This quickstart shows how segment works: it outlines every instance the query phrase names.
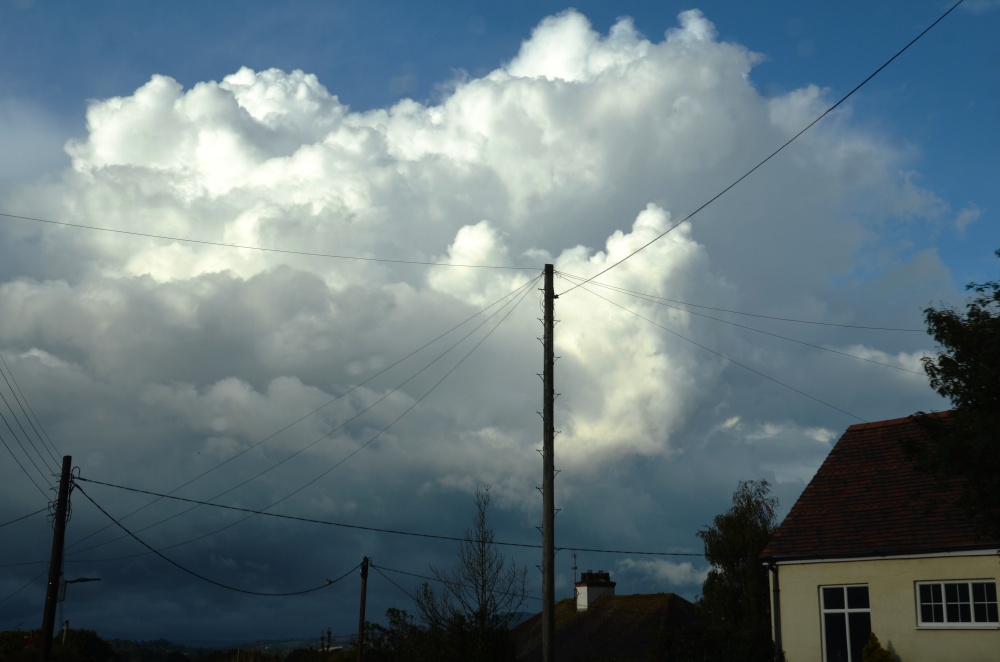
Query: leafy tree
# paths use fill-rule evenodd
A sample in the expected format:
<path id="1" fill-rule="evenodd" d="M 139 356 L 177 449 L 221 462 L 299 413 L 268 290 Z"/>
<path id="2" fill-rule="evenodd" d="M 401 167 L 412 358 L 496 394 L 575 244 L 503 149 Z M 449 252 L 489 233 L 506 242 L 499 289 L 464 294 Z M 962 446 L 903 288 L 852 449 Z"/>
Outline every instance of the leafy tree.
<path id="1" fill-rule="evenodd" d="M 442 584 L 442 590 L 437 592 L 425 583 L 416 598 L 416 604 L 420 617 L 428 626 L 432 633 L 443 634 L 455 659 L 470 660 L 498 660 L 513 659 L 513 648 L 509 638 L 509 627 L 523 605 L 526 589 L 526 572 L 505 556 L 494 542 L 494 532 L 488 521 L 490 487 L 486 486 L 475 491 L 476 513 L 471 527 L 465 531 L 455 566 L 447 571 L 431 566 L 431 572 Z"/>
<path id="2" fill-rule="evenodd" d="M 963 504 L 977 519 L 981 534 L 988 537 L 1000 537 L 1000 426 L 1000 279 L 981 283 L 970 283 L 966 288 L 977 295 L 966 305 L 964 314 L 948 307 L 924 309 L 928 332 L 941 347 L 936 356 L 923 358 L 923 364 L 932 388 L 952 402 L 954 414 L 946 417 L 929 416 L 921 412 L 916 415 L 927 433 L 926 440 L 909 443 L 907 448 L 921 467 L 944 480 L 961 477 L 963 485 Z"/>
<path id="3" fill-rule="evenodd" d="M 706 558 L 712 565 L 703 586 L 702 605 L 714 626 L 720 629 L 723 637 L 722 646 L 728 649 L 728 659 L 769 660 L 772 656 L 770 613 L 767 571 L 758 558 L 776 528 L 777 498 L 770 495 L 770 485 L 766 480 L 756 481 L 741 481 L 733 495 L 733 505 L 728 511 L 715 517 L 712 525 L 697 533 L 704 543 Z"/>

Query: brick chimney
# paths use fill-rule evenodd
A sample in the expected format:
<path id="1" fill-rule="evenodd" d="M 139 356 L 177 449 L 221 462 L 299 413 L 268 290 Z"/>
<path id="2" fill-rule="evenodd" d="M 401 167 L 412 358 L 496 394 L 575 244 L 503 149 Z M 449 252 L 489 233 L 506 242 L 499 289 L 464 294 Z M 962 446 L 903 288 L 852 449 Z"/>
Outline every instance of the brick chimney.
<path id="1" fill-rule="evenodd" d="M 581 575 L 581 580 L 575 583 L 576 591 L 576 607 L 578 612 L 584 611 L 600 597 L 604 595 L 614 596 L 616 582 L 611 581 L 609 573 L 602 570 L 596 572 L 588 570 Z"/>

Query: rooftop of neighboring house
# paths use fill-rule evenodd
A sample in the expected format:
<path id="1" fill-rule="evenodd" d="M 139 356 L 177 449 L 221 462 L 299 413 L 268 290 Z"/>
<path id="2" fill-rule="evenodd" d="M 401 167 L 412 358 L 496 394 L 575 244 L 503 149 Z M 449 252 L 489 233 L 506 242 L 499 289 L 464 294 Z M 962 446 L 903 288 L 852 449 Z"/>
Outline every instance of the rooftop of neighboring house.
<path id="1" fill-rule="evenodd" d="M 676 629 L 699 620 L 699 610 L 695 605 L 673 593 L 622 595 L 604 595 L 598 598 L 584 611 L 577 611 L 576 600 L 569 598 L 557 602 L 555 608 L 556 634 L 554 643 L 556 661 L 584 659 L 644 660 L 655 659 L 664 642 L 663 638 Z M 537 614 L 513 629 L 511 634 L 516 646 L 519 660 L 533 662 L 542 660 L 541 640 L 542 624 L 541 614 Z"/>
<path id="2" fill-rule="evenodd" d="M 959 504 L 962 484 L 956 480 L 942 484 L 917 468 L 904 452 L 901 442 L 920 438 L 923 432 L 916 418 L 908 417 L 850 426 L 839 440 L 761 554 L 762 559 L 778 561 L 839 558 L 862 558 L 970 550 L 996 547 L 998 543 L 977 539 L 975 520 Z"/>

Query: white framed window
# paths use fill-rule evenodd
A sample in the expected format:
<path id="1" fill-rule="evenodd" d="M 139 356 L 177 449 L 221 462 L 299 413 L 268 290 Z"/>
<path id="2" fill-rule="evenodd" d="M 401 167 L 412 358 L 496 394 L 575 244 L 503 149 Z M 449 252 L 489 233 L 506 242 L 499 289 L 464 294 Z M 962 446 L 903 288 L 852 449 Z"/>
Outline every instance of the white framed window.
<path id="1" fill-rule="evenodd" d="M 952 581 L 916 582 L 916 589 L 918 626 L 923 627 L 957 628 L 998 627 L 998 610 L 996 580 L 963 580 Z"/>
<path id="2" fill-rule="evenodd" d="M 871 621 L 868 585 L 820 586 L 820 600 L 822 620 L 824 662 L 861 662 L 861 652 L 871 633 Z"/>

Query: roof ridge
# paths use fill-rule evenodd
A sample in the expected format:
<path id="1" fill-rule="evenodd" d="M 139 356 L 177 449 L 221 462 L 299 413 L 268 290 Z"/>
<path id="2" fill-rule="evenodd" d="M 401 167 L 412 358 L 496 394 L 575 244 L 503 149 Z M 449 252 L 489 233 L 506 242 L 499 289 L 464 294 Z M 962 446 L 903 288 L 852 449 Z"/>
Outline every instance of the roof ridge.
<path id="1" fill-rule="evenodd" d="M 911 424 L 915 418 L 924 415 L 934 417 L 942 417 L 951 415 L 954 410 L 942 410 L 944 411 L 922 412 L 917 412 L 907 416 L 891 419 L 853 424 L 847 428 L 848 431 L 857 430 L 873 429 Z"/>

